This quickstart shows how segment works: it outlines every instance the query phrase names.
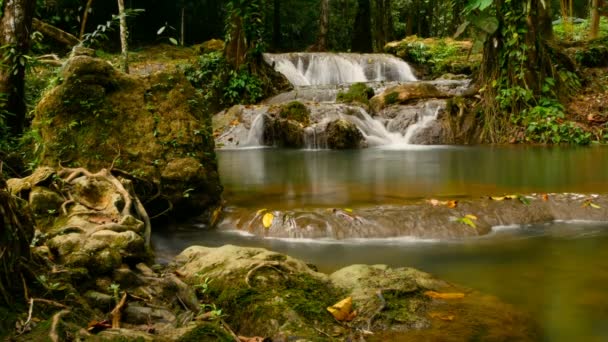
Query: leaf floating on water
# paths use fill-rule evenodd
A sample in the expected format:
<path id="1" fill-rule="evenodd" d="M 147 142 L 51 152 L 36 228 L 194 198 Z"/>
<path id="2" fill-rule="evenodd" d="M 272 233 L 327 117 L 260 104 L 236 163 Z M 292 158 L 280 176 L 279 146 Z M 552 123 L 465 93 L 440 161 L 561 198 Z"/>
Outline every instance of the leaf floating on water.
<path id="1" fill-rule="evenodd" d="M 349 208 L 344 208 L 344 211 L 349 213 L 353 213 L 353 209 Z"/>
<path id="2" fill-rule="evenodd" d="M 529 205 L 530 204 L 530 200 L 525 196 L 521 195 L 518 195 L 517 199 L 523 204 L 525 205 Z"/>
<path id="3" fill-rule="evenodd" d="M 445 206 L 449 208 L 455 208 L 457 205 L 457 201 L 455 200 L 444 201 L 440 201 L 436 199 L 431 199 L 426 201 L 433 206 Z"/>
<path id="4" fill-rule="evenodd" d="M 588 199 L 583 202 L 583 207 L 590 207 L 596 209 L 600 209 L 602 208 L 598 205 L 594 203 L 589 199 Z"/>
<path id="5" fill-rule="evenodd" d="M 489 198 L 494 201 L 502 201 L 506 199 L 506 197 L 504 196 L 500 197 L 496 196 L 493 196 Z"/>
<path id="6" fill-rule="evenodd" d="M 463 217 L 458 219 L 457 218 L 457 222 L 464 224 L 474 229 L 478 228 L 477 227 L 474 221 L 475 221 L 478 219 L 475 215 L 469 214 L 468 214 Z"/>
<path id="7" fill-rule="evenodd" d="M 327 311 L 329 311 L 336 320 L 341 321 L 350 321 L 356 317 L 356 311 L 352 311 L 352 297 L 348 297 L 329 307 L 327 307 Z"/>
<path id="8" fill-rule="evenodd" d="M 465 294 L 456 292 L 454 293 L 444 293 L 433 291 L 427 291 L 423 293 L 428 297 L 435 299 L 461 299 L 465 297 Z"/>
<path id="9" fill-rule="evenodd" d="M 222 211 L 222 207 L 220 206 L 218 206 L 212 213 L 210 222 L 211 226 L 215 226 L 217 223 L 219 219 L 220 215 Z"/>
<path id="10" fill-rule="evenodd" d="M 549 200 L 549 198 L 548 194 L 542 194 L 542 196 L 541 196 L 543 201 L 545 201 L 545 202 Z"/>
<path id="11" fill-rule="evenodd" d="M 445 321 L 452 321 L 455 319 L 455 315 L 448 314 L 444 313 L 436 312 L 432 312 L 428 315 L 432 318 L 435 319 L 439 319 Z"/>
<path id="12" fill-rule="evenodd" d="M 267 213 L 263 216 L 262 220 L 263 226 L 267 229 L 269 229 L 272 225 L 274 219 L 274 215 L 271 213 Z"/>

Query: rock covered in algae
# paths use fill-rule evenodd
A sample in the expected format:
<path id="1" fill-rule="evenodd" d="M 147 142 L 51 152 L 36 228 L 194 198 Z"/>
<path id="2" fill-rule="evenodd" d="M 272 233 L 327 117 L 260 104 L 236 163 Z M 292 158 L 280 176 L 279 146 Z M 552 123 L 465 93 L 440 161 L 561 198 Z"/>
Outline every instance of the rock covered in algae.
<path id="1" fill-rule="evenodd" d="M 325 133 L 327 137 L 327 146 L 331 149 L 355 149 L 360 147 L 364 141 L 364 137 L 354 123 L 341 119 L 328 122 Z"/>
<path id="2" fill-rule="evenodd" d="M 366 339 L 382 340 L 381 336 L 390 336 L 389 340 L 406 340 L 414 335 L 420 340 L 445 336 L 458 336 L 463 339 L 535 341 L 539 338 L 535 323 L 512 307 L 493 297 L 437 279 L 426 273 L 410 268 L 393 268 L 383 265 L 352 265 L 328 275 L 317 272 L 304 262 L 285 255 L 258 248 L 250 248 L 227 245 L 219 248 L 192 246 L 176 257 L 177 271 L 189 284 L 199 284 L 207 278 L 208 294 L 227 316 L 226 320 L 238 334 L 268 336 L 277 341 L 301 340 L 324 341 L 329 335 L 339 339 L 359 338 L 363 332 L 372 332 Z M 327 308 L 351 296 L 354 312 L 351 322 L 345 325 L 337 322 Z"/>
<path id="3" fill-rule="evenodd" d="M 36 108 L 32 127 L 39 130 L 43 143 L 41 165 L 57 166 L 60 162 L 64 165 L 78 165 L 93 171 L 113 166 L 159 187 L 164 200 L 151 203 L 149 207 L 159 212 L 172 205 L 174 217 L 184 217 L 201 214 L 204 210 L 219 203 L 222 188 L 219 181 L 211 131 L 211 117 L 200 109 L 201 98 L 180 70 L 169 70 L 142 76 L 125 75 L 116 70 L 106 61 L 89 56 L 77 55 L 68 60 L 61 71 L 59 84 L 46 94 Z M 152 197 L 156 190 L 139 193 Z"/>

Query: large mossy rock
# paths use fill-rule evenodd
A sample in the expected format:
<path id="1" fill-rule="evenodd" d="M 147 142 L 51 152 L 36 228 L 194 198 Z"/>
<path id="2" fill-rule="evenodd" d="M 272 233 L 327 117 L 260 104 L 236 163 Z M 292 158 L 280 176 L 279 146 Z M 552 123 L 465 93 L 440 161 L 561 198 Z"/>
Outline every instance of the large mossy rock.
<path id="1" fill-rule="evenodd" d="M 219 203 L 222 188 L 219 181 L 212 137 L 210 116 L 200 110 L 201 97 L 178 70 L 158 72 L 147 76 L 131 76 L 120 73 L 105 61 L 91 57 L 79 55 L 71 58 L 61 70 L 60 83 L 43 97 L 36 109 L 33 125 L 40 133 L 43 144 L 41 163 L 45 165 L 81 166 L 93 171 L 112 165 L 137 177 L 158 185 L 162 200 L 150 205 L 151 216 L 169 207 L 173 207 L 173 217 L 199 215 L 206 209 Z"/>
<path id="2" fill-rule="evenodd" d="M 247 248 L 228 245 L 218 248 L 194 246 L 183 251 L 176 259 L 176 274 L 182 275 L 188 284 L 195 285 L 205 282 L 208 287 L 204 295 L 222 309 L 228 323 L 239 335 L 269 336 L 275 341 L 325 341 L 329 335 L 338 340 L 359 340 L 365 332 L 374 334 L 364 336 L 376 341 L 433 340 L 456 338 L 461 340 L 514 341 L 535 341 L 540 338 L 535 323 L 512 307 L 493 297 L 439 280 L 426 273 L 410 268 L 393 268 L 383 265 L 354 265 L 337 271 L 329 276 L 315 271 L 302 261 L 260 248 Z M 338 322 L 326 308 L 351 297 L 353 308 L 348 310 L 350 322 Z"/>
<path id="3" fill-rule="evenodd" d="M 331 149 L 355 149 L 360 148 L 364 141 L 364 137 L 355 124 L 349 121 L 343 119 L 339 119 L 329 122 L 327 125 L 325 133 L 327 137 L 327 146 Z"/>
<path id="4" fill-rule="evenodd" d="M 420 38 L 414 35 L 409 36 L 402 40 L 387 43 L 384 49 L 387 52 L 403 59 L 407 62 L 413 64 L 420 77 L 426 79 L 434 79 L 445 73 L 470 75 L 478 70 L 481 60 L 481 53 L 472 53 L 473 43 L 469 41 L 460 41 L 449 38 Z"/>

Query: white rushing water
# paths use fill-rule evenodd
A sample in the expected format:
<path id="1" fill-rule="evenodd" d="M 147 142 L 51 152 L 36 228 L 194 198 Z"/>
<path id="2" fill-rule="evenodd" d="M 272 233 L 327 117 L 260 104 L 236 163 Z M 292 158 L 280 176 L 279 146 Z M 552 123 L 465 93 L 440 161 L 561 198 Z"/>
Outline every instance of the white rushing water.
<path id="1" fill-rule="evenodd" d="M 285 54 L 264 54 L 265 61 L 271 65 L 279 72 L 283 74 L 295 86 L 340 84 L 362 82 L 397 81 L 404 82 L 416 80 L 409 65 L 402 60 L 394 56 L 386 54 L 325 53 L 287 53 Z"/>

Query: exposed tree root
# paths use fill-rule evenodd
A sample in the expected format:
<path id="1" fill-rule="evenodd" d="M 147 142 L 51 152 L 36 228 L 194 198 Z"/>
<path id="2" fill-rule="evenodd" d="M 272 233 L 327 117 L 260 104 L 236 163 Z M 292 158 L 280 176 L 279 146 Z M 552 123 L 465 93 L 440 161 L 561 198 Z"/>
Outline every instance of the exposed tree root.
<path id="1" fill-rule="evenodd" d="M 288 273 L 290 271 L 283 265 L 280 262 L 276 261 L 267 261 L 256 266 L 249 271 L 246 276 L 245 279 L 246 284 L 250 287 L 252 287 L 250 283 L 250 279 L 253 274 L 257 271 L 263 268 L 271 268 L 275 270 L 280 274 L 286 279 L 288 278 L 280 268 L 285 268 L 283 269 L 287 269 Z"/>
<path id="2" fill-rule="evenodd" d="M 52 319 L 52 323 L 50 333 L 49 332 L 49 337 L 53 342 L 57 342 L 61 341 L 61 340 L 57 332 L 57 328 L 62 317 L 72 312 L 68 309 L 64 309 L 54 315 Z"/>
<path id="3" fill-rule="evenodd" d="M 134 191 L 131 180 L 122 182 L 118 179 L 107 169 L 101 169 L 98 173 L 93 173 L 83 168 L 63 168 L 57 173 L 67 184 L 71 184 L 76 179 L 81 176 L 85 176 L 93 179 L 97 179 L 106 181 L 113 185 L 115 189 L 121 196 L 125 203 L 121 213 L 122 217 L 129 216 L 135 216 L 141 219 L 144 223 L 144 238 L 146 247 L 150 247 L 151 221 L 143 205 L 134 193 Z M 111 224 L 99 226 L 92 232 L 89 235 L 104 229 L 119 231 L 124 230 L 120 224 L 112 223 Z M 62 211 L 67 214 L 67 204 L 76 202 L 69 194 L 70 199 L 62 204 Z M 131 214 L 134 210 L 136 215 Z M 98 208 L 88 208 L 95 210 Z"/>
<path id="4" fill-rule="evenodd" d="M 373 313 L 367 321 L 367 331 L 373 331 L 371 330 L 373 322 L 376 316 L 377 316 L 385 309 L 386 305 L 386 301 L 383 296 L 383 289 L 378 289 L 376 293 L 376 294 L 379 299 L 381 304 L 380 305 L 377 310 Z"/>

